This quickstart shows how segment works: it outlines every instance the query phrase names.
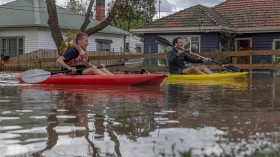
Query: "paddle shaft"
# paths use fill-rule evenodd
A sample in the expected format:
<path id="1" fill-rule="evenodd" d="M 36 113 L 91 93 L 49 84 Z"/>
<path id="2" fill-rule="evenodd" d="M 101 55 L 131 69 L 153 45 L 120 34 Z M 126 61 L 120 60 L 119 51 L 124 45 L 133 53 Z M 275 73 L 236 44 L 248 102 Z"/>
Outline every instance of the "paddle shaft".
<path id="1" fill-rule="evenodd" d="M 62 73 L 67 73 L 73 71 L 71 70 L 70 70 L 66 69 L 68 70 L 63 70 L 55 72 L 51 72 L 51 75 Z M 106 65 L 105 67 L 109 67 L 122 66 L 125 64 L 123 63 L 119 64 Z M 102 68 L 102 66 L 98 66 L 97 68 Z M 80 70 L 85 70 L 83 69 L 77 69 Z"/>
<path id="2" fill-rule="evenodd" d="M 222 64 L 212 60 L 210 60 L 211 62 L 219 65 L 230 70 L 238 72 L 241 70 L 237 69 L 237 67 L 232 67 L 226 66 Z M 208 58 L 205 57 L 192 52 L 186 50 L 184 51 L 193 55 L 195 55 L 201 58 L 206 59 Z M 174 47 L 176 48 L 175 45 Z"/>
<path id="3" fill-rule="evenodd" d="M 186 50 L 184 51 L 186 52 L 199 57 L 204 59 L 208 59 L 208 58 L 197 54 Z M 211 60 L 210 61 L 221 66 L 225 66 L 224 65 L 215 61 Z M 180 48 L 179 48 L 179 49 L 183 50 Z M 175 45 L 174 47 L 176 48 Z"/>

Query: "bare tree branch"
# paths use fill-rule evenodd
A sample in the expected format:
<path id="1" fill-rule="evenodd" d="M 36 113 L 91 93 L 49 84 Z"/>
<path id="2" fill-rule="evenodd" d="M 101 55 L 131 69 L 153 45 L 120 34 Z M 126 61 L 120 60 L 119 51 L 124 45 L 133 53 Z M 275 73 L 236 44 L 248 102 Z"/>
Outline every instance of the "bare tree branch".
<path id="1" fill-rule="evenodd" d="M 55 0 L 46 0 L 47 8 L 49 17 L 48 22 L 48 24 L 50 28 L 52 35 L 53 38 L 57 48 L 59 51 L 59 48 L 63 39 L 61 31 L 59 27 L 57 15 L 56 4 L 55 5 Z"/>
<path id="2" fill-rule="evenodd" d="M 89 35 L 89 36 L 96 33 L 97 32 L 107 27 L 114 19 L 121 5 L 121 0 L 116 0 L 112 9 L 111 12 L 110 12 L 108 17 L 96 26 L 88 29 L 84 32 Z"/>
<path id="3" fill-rule="evenodd" d="M 82 25 L 80 29 L 83 33 L 85 31 L 87 27 L 90 22 L 90 18 L 91 12 L 93 6 L 94 0 L 91 0 L 88 7 L 87 12 L 85 16 L 83 25 Z"/>
<path id="4" fill-rule="evenodd" d="M 57 13 L 56 7 L 55 0 L 46 0 L 47 8 L 49 17 L 48 21 L 48 25 L 49 25 L 51 31 L 52 37 L 55 43 L 59 53 L 61 55 L 60 53 L 62 53 L 59 51 L 63 50 L 63 37 L 61 31 L 59 27 Z M 121 0 L 116 0 L 112 9 L 110 12 L 108 17 L 96 26 L 93 27 L 86 30 L 85 30 L 88 25 L 90 22 L 90 12 L 94 2 L 94 0 L 91 0 L 88 8 L 87 11 L 83 25 L 82 25 L 80 30 L 88 34 L 89 35 L 91 35 L 107 27 L 112 21 L 115 17 L 121 5 Z"/>

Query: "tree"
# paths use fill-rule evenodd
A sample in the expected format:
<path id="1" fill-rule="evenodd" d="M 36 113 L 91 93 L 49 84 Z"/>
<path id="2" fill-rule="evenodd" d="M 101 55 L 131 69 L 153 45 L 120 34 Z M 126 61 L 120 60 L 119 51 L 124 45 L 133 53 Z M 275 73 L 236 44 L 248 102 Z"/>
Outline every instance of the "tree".
<path id="1" fill-rule="evenodd" d="M 77 0 L 68 0 L 65 6 L 64 7 L 71 11 L 81 15 L 85 15 L 87 10 L 87 0 L 85 4 L 81 2 L 81 3 Z"/>
<path id="2" fill-rule="evenodd" d="M 154 3 L 155 5 L 155 0 L 123 0 L 121 3 L 120 9 L 115 19 L 114 19 L 112 24 L 118 27 L 128 31 L 131 29 L 135 28 L 149 22 L 153 20 L 153 18 L 156 13 L 156 9 Z M 112 8 L 113 10 L 113 1 L 108 4 L 109 8 L 109 12 Z"/>
<path id="3" fill-rule="evenodd" d="M 113 20 L 119 9 L 121 4 L 121 0 L 116 0 L 109 14 L 106 19 L 102 21 L 97 25 L 94 27 L 86 29 L 88 25 L 90 22 L 90 15 L 94 0 L 90 0 L 89 6 L 88 7 L 87 12 L 85 16 L 84 22 L 80 29 L 83 33 L 84 32 L 90 36 L 90 35 L 94 34 L 99 31 L 103 29 L 109 25 Z M 56 7 L 55 0 L 46 0 L 47 8 L 49 17 L 48 22 L 52 35 L 54 41 L 58 50 L 58 53 L 61 55 L 60 47 L 63 43 L 63 39 L 61 31 L 58 24 L 57 12 Z"/>

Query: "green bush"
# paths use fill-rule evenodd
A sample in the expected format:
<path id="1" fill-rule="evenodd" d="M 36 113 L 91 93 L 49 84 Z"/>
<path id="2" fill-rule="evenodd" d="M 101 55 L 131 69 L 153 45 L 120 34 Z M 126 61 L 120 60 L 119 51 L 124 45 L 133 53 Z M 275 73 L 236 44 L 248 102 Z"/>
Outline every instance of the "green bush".
<path id="1" fill-rule="evenodd" d="M 215 58 L 215 61 L 222 64 L 229 64 L 230 58 L 231 57 L 225 56 L 219 56 Z"/>
<path id="2" fill-rule="evenodd" d="M 279 64 L 280 62 L 280 58 L 276 58 L 273 63 L 275 64 Z"/>
<path id="3" fill-rule="evenodd" d="M 161 58 L 160 60 L 159 58 L 159 62 L 162 66 L 163 65 L 167 66 L 167 59 L 165 58 Z M 167 47 L 164 47 L 160 50 L 162 51 L 158 53 L 160 54 L 167 54 L 169 50 Z"/>
<path id="4" fill-rule="evenodd" d="M 260 63 L 261 64 L 267 64 L 269 63 L 265 60 L 261 60 Z"/>

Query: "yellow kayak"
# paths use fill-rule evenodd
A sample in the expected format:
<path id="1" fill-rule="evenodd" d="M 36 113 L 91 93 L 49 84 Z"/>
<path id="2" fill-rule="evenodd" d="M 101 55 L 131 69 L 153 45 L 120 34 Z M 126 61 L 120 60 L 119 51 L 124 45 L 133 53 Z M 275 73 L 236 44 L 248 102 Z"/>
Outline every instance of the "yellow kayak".
<path id="1" fill-rule="evenodd" d="M 230 87 L 242 89 L 246 89 L 248 87 L 248 83 L 246 79 L 232 79 L 208 80 L 186 80 L 178 79 L 180 80 L 174 80 L 172 81 L 168 80 L 164 80 L 163 83 L 165 85 L 178 84 L 187 85 L 191 85 L 208 86 L 219 86 Z"/>
<path id="2" fill-rule="evenodd" d="M 248 73 L 249 72 L 236 72 L 232 73 L 227 73 L 223 74 L 217 73 L 206 75 L 194 75 L 196 74 L 191 75 L 185 74 L 187 75 L 181 74 L 173 74 L 164 79 L 166 80 L 164 81 L 170 81 L 187 80 L 219 80 L 224 79 L 241 78 L 245 78 Z"/>
<path id="3" fill-rule="evenodd" d="M 175 84 L 194 85 L 207 85 L 205 86 L 214 85 L 220 85 L 230 87 L 246 89 L 248 87 L 248 83 L 246 79 L 244 79 L 248 73 L 249 72 L 235 72 L 237 73 L 215 74 L 211 75 L 213 76 L 207 75 L 171 75 L 164 79 L 163 84 L 167 85 L 171 84 Z M 234 79 L 236 78 L 242 78 L 240 79 Z"/>

